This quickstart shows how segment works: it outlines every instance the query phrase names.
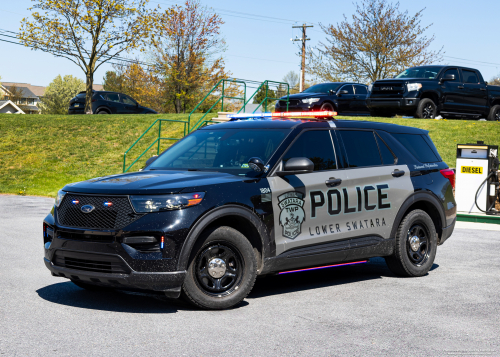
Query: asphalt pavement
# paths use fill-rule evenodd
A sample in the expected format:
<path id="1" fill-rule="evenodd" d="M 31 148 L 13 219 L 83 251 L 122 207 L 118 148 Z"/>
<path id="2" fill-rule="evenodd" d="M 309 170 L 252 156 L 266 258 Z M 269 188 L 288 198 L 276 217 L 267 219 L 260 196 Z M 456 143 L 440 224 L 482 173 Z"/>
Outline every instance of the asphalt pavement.
<path id="1" fill-rule="evenodd" d="M 189 356 L 265 356 L 269 355 L 328 356 L 346 355 L 351 356 L 500 356 L 500 232 L 491 226 L 461 225 L 444 245 L 439 247 L 434 266 L 427 276 L 419 278 L 397 278 L 388 270 L 383 259 L 373 259 L 366 264 L 276 276 L 258 279 L 253 292 L 236 308 L 225 311 L 201 311 L 181 302 L 168 300 L 158 295 L 118 292 L 101 293 L 84 291 L 63 278 L 53 278 L 43 264 L 42 220 L 50 210 L 53 200 L 45 198 L 0 195 L 0 355 L 13 356 L 53 355 L 57 356 L 146 355 Z"/>

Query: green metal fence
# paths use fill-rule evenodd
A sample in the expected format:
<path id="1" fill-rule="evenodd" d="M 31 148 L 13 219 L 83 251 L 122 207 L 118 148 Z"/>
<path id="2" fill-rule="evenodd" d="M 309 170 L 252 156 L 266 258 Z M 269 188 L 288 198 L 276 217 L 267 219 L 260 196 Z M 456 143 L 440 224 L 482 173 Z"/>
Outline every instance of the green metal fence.
<path id="1" fill-rule="evenodd" d="M 254 110 L 253 113 L 255 113 L 264 103 L 264 112 L 267 112 L 268 100 L 278 100 L 281 98 L 277 98 L 268 96 L 269 92 L 269 84 L 271 83 L 276 85 L 281 86 L 281 85 L 286 86 L 287 99 L 286 104 L 287 108 L 286 110 L 288 113 L 290 91 L 289 84 L 285 82 L 279 82 L 267 80 L 263 81 L 252 95 L 244 104 L 244 105 L 237 113 L 245 110 L 245 106 L 256 96 L 263 86 L 265 86 L 265 97 Z"/>
<path id="2" fill-rule="evenodd" d="M 242 100 L 244 104 L 242 108 L 245 108 L 246 90 L 246 82 L 242 80 L 228 79 L 221 79 L 210 91 L 196 106 L 189 115 L 188 120 L 188 132 L 191 132 L 197 129 L 203 125 L 208 121 L 203 119 L 210 113 L 213 108 L 217 106 L 217 104 L 221 103 L 221 111 L 224 111 L 224 98 L 231 99 Z M 198 108 L 222 83 L 221 95 L 218 99 L 202 117 L 191 127 L 191 116 Z M 225 91 L 227 88 L 225 83 L 236 83 L 244 85 L 244 94 L 243 98 L 238 97 L 226 96 Z"/>
<path id="3" fill-rule="evenodd" d="M 141 159 L 144 154 L 156 144 L 157 144 L 157 156 L 160 152 L 160 148 L 161 140 L 172 140 L 177 141 L 183 138 L 165 138 L 161 137 L 162 122 L 171 122 L 182 123 L 184 124 L 183 137 L 187 135 L 187 128 L 188 122 L 179 120 L 161 119 L 157 119 L 131 146 L 124 154 L 123 159 L 123 173 L 127 172 L 137 161 Z M 127 168 L 126 161 L 128 152 L 153 128 L 157 122 L 158 124 L 158 134 L 156 139 L 149 145 L 147 149 L 145 149 Z"/>

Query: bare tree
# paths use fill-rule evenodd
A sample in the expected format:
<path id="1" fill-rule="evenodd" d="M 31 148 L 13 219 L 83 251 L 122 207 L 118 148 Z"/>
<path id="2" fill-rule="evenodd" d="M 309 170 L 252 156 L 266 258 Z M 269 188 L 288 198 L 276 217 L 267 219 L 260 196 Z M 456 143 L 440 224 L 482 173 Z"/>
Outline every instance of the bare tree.
<path id="1" fill-rule="evenodd" d="M 424 34 L 432 24 L 425 26 L 421 25 L 424 8 L 412 16 L 408 15 L 408 11 L 401 12 L 399 8 L 399 2 L 394 4 L 384 0 L 362 0 L 356 6 L 356 11 L 350 19 L 345 15 L 343 21 L 335 25 L 320 25 L 326 36 L 326 43 L 320 42 L 317 47 L 311 48 L 308 60 L 308 72 L 319 79 L 329 81 L 337 81 L 350 80 L 368 83 L 379 79 L 392 77 L 406 68 L 413 66 L 428 64 L 442 60 L 443 47 L 436 52 L 430 49 L 434 36 L 428 37 Z"/>

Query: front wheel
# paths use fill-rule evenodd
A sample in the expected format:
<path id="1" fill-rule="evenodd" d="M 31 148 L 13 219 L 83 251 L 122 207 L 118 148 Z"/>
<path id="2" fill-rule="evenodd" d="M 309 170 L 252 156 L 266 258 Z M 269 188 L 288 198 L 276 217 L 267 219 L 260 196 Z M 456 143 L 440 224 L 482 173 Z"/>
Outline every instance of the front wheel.
<path id="1" fill-rule="evenodd" d="M 423 276 L 428 273 L 433 264 L 435 258 L 437 246 L 437 235 L 433 221 L 427 213 L 421 210 L 414 210 L 407 215 L 400 224 L 396 236 L 395 248 L 393 255 L 384 258 L 390 270 L 395 274 L 400 276 L 411 277 Z"/>
<path id="2" fill-rule="evenodd" d="M 418 105 L 415 115 L 416 118 L 429 119 L 434 119 L 436 116 L 437 110 L 436 105 L 431 99 L 427 98 L 423 99 L 422 99 Z"/>
<path id="3" fill-rule="evenodd" d="M 257 274 L 257 262 L 252 246 L 245 236 L 233 228 L 222 226 L 205 233 L 199 242 L 195 245 L 182 289 L 186 299 L 196 306 L 207 309 L 224 309 L 232 307 L 242 301 L 250 292 L 255 282 Z"/>

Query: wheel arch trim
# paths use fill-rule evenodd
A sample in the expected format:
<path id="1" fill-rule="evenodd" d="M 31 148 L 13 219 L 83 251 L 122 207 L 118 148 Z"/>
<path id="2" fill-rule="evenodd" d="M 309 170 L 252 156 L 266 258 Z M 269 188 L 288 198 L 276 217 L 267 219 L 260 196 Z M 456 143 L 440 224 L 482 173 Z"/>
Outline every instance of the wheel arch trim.
<path id="1" fill-rule="evenodd" d="M 419 191 L 410 195 L 405 201 L 400 208 L 394 220 L 394 224 L 392 228 L 390 237 L 395 238 L 396 234 L 398 228 L 405 216 L 405 214 L 411 206 L 415 204 L 420 202 L 424 202 L 433 206 L 439 213 L 441 223 L 441 227 L 435 227 L 438 235 L 438 241 L 442 238 L 440 233 L 445 226 L 446 222 L 446 218 L 443 206 L 439 200 L 435 195 L 430 192 Z M 432 220 L 434 221 L 433 217 L 430 215 Z"/>
<path id="2" fill-rule="evenodd" d="M 270 244 L 270 238 L 264 225 L 260 218 L 251 210 L 242 206 L 231 204 L 216 208 L 206 213 L 203 217 L 198 220 L 190 230 L 181 248 L 177 265 L 178 270 L 186 270 L 188 265 L 190 256 L 193 248 L 198 239 L 205 229 L 209 227 L 212 223 L 221 218 L 232 216 L 239 216 L 248 221 L 254 227 L 258 234 L 261 241 L 262 251 L 262 264 L 268 255 Z"/>

